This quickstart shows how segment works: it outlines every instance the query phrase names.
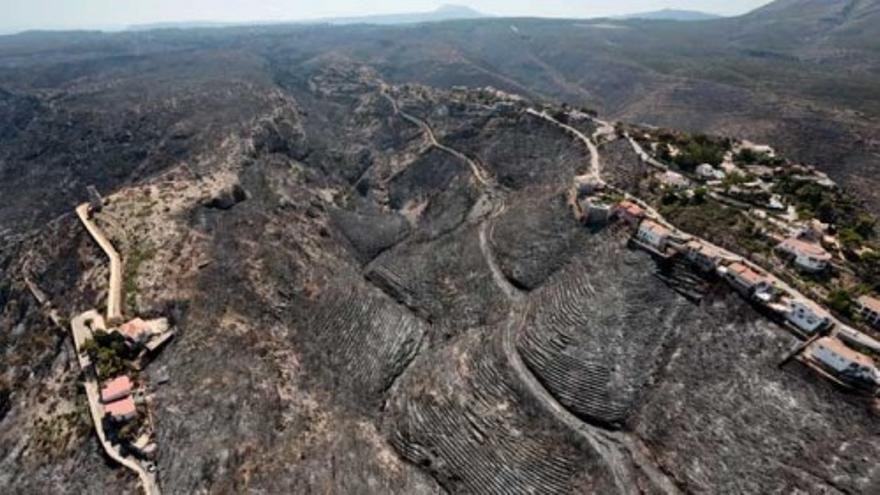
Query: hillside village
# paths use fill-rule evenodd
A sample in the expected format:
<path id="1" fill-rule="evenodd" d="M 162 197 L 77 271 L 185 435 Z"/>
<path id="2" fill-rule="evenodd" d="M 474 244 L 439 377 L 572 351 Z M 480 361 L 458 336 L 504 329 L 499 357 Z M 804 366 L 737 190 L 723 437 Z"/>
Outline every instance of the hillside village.
<path id="1" fill-rule="evenodd" d="M 874 263 L 874 220 L 862 211 L 827 176 L 806 165 L 793 164 L 775 154 L 771 147 L 701 136 L 693 137 L 651 129 L 618 126 L 616 132 L 630 142 L 633 150 L 648 167 L 635 191 L 620 190 L 600 180 L 579 184 L 576 215 L 591 228 L 601 228 L 613 221 L 630 226 L 633 246 L 649 252 L 665 264 L 685 264 L 706 281 L 724 281 L 764 313 L 805 341 L 782 360 L 783 364 L 795 358 L 815 369 L 818 373 L 846 387 L 875 396 L 880 392 L 880 372 L 875 361 L 880 355 L 880 343 L 876 339 L 880 325 L 880 300 L 872 292 L 877 282 L 873 271 L 864 269 L 865 264 Z M 677 287 L 686 296 L 700 298 L 698 289 Z M 699 232 L 704 238 L 686 232 Z M 821 221 L 835 219 L 838 224 Z M 819 202 L 814 209 L 810 200 Z"/>

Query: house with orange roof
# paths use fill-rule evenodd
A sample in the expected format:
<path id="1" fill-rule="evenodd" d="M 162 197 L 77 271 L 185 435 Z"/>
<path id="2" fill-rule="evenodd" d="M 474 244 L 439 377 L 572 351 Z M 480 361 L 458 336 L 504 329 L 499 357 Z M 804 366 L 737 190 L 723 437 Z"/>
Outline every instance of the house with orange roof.
<path id="1" fill-rule="evenodd" d="M 833 258 L 820 244 L 792 237 L 784 241 L 777 246 L 777 249 L 793 257 L 796 265 L 805 271 L 814 272 L 820 272 L 826 269 Z"/>
<path id="2" fill-rule="evenodd" d="M 133 342 L 142 342 L 150 336 L 151 332 L 151 328 L 147 322 L 140 318 L 135 318 L 122 325 L 117 330 L 127 339 Z"/>
<path id="3" fill-rule="evenodd" d="M 113 420 L 119 422 L 132 420 L 137 417 L 137 411 L 135 403 L 131 395 L 124 398 L 104 405 L 105 415 L 110 417 Z"/>
<path id="4" fill-rule="evenodd" d="M 720 249 L 705 243 L 698 240 L 691 240 L 686 245 L 685 257 L 690 261 L 705 272 L 716 270 L 717 268 L 726 257 L 725 253 Z"/>
<path id="5" fill-rule="evenodd" d="M 875 389 L 880 383 L 880 374 L 875 363 L 871 358 L 852 349 L 836 338 L 830 337 L 825 337 L 816 341 L 811 348 L 810 356 L 819 365 L 841 378 L 866 384 Z"/>
<path id="6" fill-rule="evenodd" d="M 737 290 L 747 295 L 751 295 L 757 292 L 765 292 L 773 287 L 773 280 L 767 275 L 754 270 L 744 263 L 736 262 L 726 267 L 722 272 Z"/>
<path id="7" fill-rule="evenodd" d="M 637 225 L 645 218 L 646 214 L 645 210 L 633 202 L 628 200 L 624 200 L 617 205 L 614 212 L 617 217 L 627 223 L 633 226 Z"/>
<path id="8" fill-rule="evenodd" d="M 110 380 L 104 383 L 100 392 L 102 402 L 106 404 L 107 403 L 113 402 L 128 396 L 131 394 L 133 385 L 129 377 L 123 375 Z"/>
<path id="9" fill-rule="evenodd" d="M 664 226 L 650 219 L 645 219 L 640 225 L 635 238 L 642 243 L 650 247 L 662 252 L 666 247 L 667 242 L 673 233 Z"/>

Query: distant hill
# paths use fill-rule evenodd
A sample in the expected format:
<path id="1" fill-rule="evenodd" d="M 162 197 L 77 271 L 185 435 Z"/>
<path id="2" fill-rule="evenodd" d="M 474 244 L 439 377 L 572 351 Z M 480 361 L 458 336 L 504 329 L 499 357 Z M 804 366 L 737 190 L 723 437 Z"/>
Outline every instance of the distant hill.
<path id="1" fill-rule="evenodd" d="M 434 22 L 451 20 L 474 19 L 488 17 L 487 15 L 465 6 L 453 5 L 444 5 L 432 12 L 414 13 L 408 13 L 381 15 L 377 15 L 354 17 L 332 18 L 323 21 L 334 25 L 356 24 L 390 25 L 399 24 L 409 24 L 427 22 Z"/>
<path id="2" fill-rule="evenodd" d="M 690 21 L 699 21 L 717 19 L 723 17 L 718 15 L 697 11 L 669 9 L 624 15 L 615 17 L 617 19 L 634 19 L 657 20 Z"/>
<path id="3" fill-rule="evenodd" d="M 142 24 L 129 26 L 126 30 L 133 31 L 142 31 L 158 29 L 222 28 L 226 27 L 256 25 L 295 24 L 320 24 L 343 25 L 359 24 L 380 25 L 397 25 L 454 20 L 475 19 L 488 17 L 487 15 L 465 6 L 451 5 L 444 5 L 431 12 L 408 13 L 377 15 L 327 18 L 308 21 L 281 21 L 275 22 L 261 21 L 229 23 L 206 21 L 190 21 Z"/>

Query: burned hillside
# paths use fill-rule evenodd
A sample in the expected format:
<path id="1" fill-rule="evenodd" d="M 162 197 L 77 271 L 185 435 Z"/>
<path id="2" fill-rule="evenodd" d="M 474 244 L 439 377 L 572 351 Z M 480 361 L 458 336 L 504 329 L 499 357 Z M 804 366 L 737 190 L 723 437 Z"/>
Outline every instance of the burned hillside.
<path id="1" fill-rule="evenodd" d="M 122 253 L 127 269 L 126 302 L 139 312 L 170 314 L 179 333 L 141 378 L 149 383 L 157 436 L 159 484 L 169 493 L 700 493 L 798 489 L 808 492 L 871 493 L 880 486 L 880 472 L 868 461 L 880 455 L 875 404 L 778 361 L 797 341 L 718 283 L 698 301 L 684 297 L 665 279 L 663 262 L 628 246 L 624 224 L 590 230 L 574 217 L 574 178 L 589 173 L 593 156 L 584 143 L 534 109 L 556 114 L 563 108 L 489 89 L 442 89 L 387 81 L 377 69 L 344 55 L 297 52 L 294 56 L 267 43 L 253 57 L 228 48 L 176 57 L 178 67 L 143 81 L 133 75 L 158 63 L 150 54 L 119 61 L 84 78 L 42 64 L 7 96 L 16 109 L 0 131 L 6 157 L 66 161 L 72 142 L 84 142 L 84 170 L 42 169 L 2 185 L 34 205 L 34 182 L 60 181 L 66 186 L 39 215 L 52 219 L 80 200 L 91 173 L 105 198 L 96 220 Z M 0 331 L 0 483 L 12 493 L 136 490 L 134 479 L 101 458 L 91 430 L 78 422 L 75 356 L 64 321 L 86 308 L 102 306 L 107 262 L 69 213 L 9 240 L 0 251 Z M 39 112 L 74 112 L 79 106 L 102 108 L 97 131 L 81 125 L 71 136 L 59 130 L 39 154 Z M 618 140 L 599 148 L 609 182 L 627 186 L 643 167 Z M 26 97 L 29 85 L 38 85 L 61 99 Z M 24 280 L 30 280 L 49 300 L 41 306 Z M 49 429 L 30 416 L 34 409 L 54 421 Z M 142 125 L 130 138 L 109 131 Z M 46 318 L 50 306 L 60 315 L 59 325 Z M 67 119 L 55 114 L 46 125 L 61 126 Z M 113 97 L 132 102 L 132 108 L 112 105 Z M 13 174 L 12 158 L 4 158 L 4 174 Z M 163 104 L 139 106 L 139 98 Z M 14 77 L 3 71 L 1 85 Z"/>

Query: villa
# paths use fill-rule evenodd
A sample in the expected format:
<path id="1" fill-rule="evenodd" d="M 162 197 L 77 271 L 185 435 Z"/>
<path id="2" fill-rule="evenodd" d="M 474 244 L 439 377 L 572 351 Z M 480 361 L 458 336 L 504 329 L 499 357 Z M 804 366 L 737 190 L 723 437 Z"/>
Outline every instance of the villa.
<path id="1" fill-rule="evenodd" d="M 829 312 L 817 304 L 807 299 L 795 299 L 790 302 L 790 310 L 786 316 L 788 321 L 807 334 L 811 334 L 829 327 L 832 325 L 832 320 Z"/>
<path id="2" fill-rule="evenodd" d="M 100 393 L 102 402 L 106 404 L 119 400 L 130 395 L 133 387 L 132 383 L 129 377 L 124 375 L 115 378 L 105 383 L 102 387 Z"/>
<path id="3" fill-rule="evenodd" d="M 628 200 L 624 200 L 619 203 L 616 208 L 615 211 L 616 216 L 625 222 L 634 226 L 639 224 L 646 215 L 645 210 L 636 204 Z"/>
<path id="4" fill-rule="evenodd" d="M 820 244 L 806 241 L 795 238 L 789 238 L 778 245 L 777 249 L 793 257 L 796 265 L 805 271 L 814 272 L 820 272 L 824 270 L 828 267 L 832 257 Z"/>
<path id="5" fill-rule="evenodd" d="M 825 337 L 816 341 L 811 352 L 812 359 L 821 366 L 834 373 L 839 377 L 869 384 L 872 388 L 876 388 L 880 383 L 880 374 L 874 362 L 871 358 L 848 347 L 839 340 L 831 337 Z"/>
<path id="6" fill-rule="evenodd" d="M 769 290 L 773 287 L 772 279 L 766 275 L 758 272 L 741 262 L 736 262 L 727 267 L 722 267 L 718 272 L 726 276 L 737 290 L 748 295 L 758 292 L 765 292 Z"/>
<path id="7" fill-rule="evenodd" d="M 104 408 L 105 414 L 109 416 L 112 420 L 120 422 L 124 421 L 128 421 L 137 417 L 137 412 L 135 402 L 131 396 L 127 396 L 127 397 L 105 405 Z"/>
<path id="8" fill-rule="evenodd" d="M 705 243 L 696 240 L 692 240 L 686 244 L 686 258 L 705 272 L 712 271 L 716 269 L 726 257 L 722 250 Z"/>
<path id="9" fill-rule="evenodd" d="M 859 315 L 869 324 L 876 328 L 880 328 L 880 300 L 870 296 L 860 296 L 857 301 L 857 306 L 859 311 Z"/>
<path id="10" fill-rule="evenodd" d="M 665 249 L 667 241 L 673 233 L 667 228 L 652 220 L 644 220 L 640 225 L 635 238 L 641 243 L 649 247 L 661 252 Z"/>

